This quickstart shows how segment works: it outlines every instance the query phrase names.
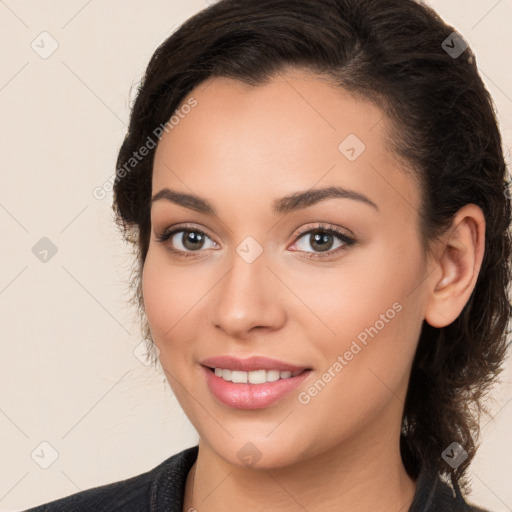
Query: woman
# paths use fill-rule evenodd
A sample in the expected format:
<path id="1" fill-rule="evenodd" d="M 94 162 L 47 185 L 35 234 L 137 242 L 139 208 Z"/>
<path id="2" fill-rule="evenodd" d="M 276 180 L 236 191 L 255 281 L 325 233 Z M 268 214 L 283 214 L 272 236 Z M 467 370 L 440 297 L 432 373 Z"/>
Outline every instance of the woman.
<path id="1" fill-rule="evenodd" d="M 174 455 L 147 473 L 69 496 L 31 510 L 170 510 L 174 511 L 265 510 L 457 511 L 482 510 L 469 504 L 467 470 L 476 452 L 482 397 L 497 378 L 507 351 L 506 328 L 512 311 L 506 292 L 511 274 L 510 201 L 505 185 L 506 169 L 492 101 L 479 76 L 474 56 L 463 39 L 428 7 L 410 0 L 223 0 L 191 17 L 154 52 L 134 104 L 127 136 L 119 152 L 113 204 L 122 233 L 138 249 L 134 283 L 145 334 L 179 402 L 199 434 L 199 444 Z"/>

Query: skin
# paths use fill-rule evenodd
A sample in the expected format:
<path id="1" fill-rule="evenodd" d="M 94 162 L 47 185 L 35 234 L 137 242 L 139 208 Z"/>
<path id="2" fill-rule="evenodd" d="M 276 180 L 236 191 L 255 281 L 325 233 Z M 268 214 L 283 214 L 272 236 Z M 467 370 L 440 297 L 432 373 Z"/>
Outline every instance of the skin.
<path id="1" fill-rule="evenodd" d="M 483 255 L 485 224 L 481 209 L 469 204 L 457 213 L 452 229 L 436 244 L 433 254 L 427 257 L 421 251 L 418 210 L 420 193 L 409 171 L 392 154 L 386 138 L 388 122 L 381 109 L 305 71 L 290 70 L 274 76 L 265 86 L 252 87 L 227 78 L 210 78 L 188 94 L 199 102 L 169 133 L 164 133 L 155 154 L 152 194 L 165 187 L 206 198 L 219 212 L 211 217 L 165 200 L 154 201 L 151 212 L 151 240 L 143 271 L 143 292 L 147 317 L 165 374 L 181 406 L 199 434 L 199 456 L 188 477 L 183 511 L 263 510 L 284 511 L 299 510 L 408 511 L 417 485 L 407 474 L 398 453 L 401 418 L 413 357 L 424 319 L 436 328 L 450 323 L 459 315 L 474 287 Z M 208 357 L 228 354 L 243 358 L 259 354 L 314 369 L 300 388 L 267 408 L 241 411 L 223 405 L 210 393 L 199 362 Z M 373 326 L 395 302 L 403 307 L 308 404 L 299 403 L 298 394 L 308 390 L 366 328 Z M 341 186 L 365 195 L 378 206 L 378 210 L 358 200 L 334 197 L 299 211 L 276 215 L 272 211 L 272 201 L 295 192 L 327 186 Z M 189 223 L 208 236 L 188 260 L 171 253 L 172 240 L 160 243 L 155 237 L 169 227 Z M 357 241 L 348 247 L 333 235 L 330 251 L 345 248 L 325 258 L 307 259 L 312 254 L 322 254 L 311 235 L 296 236 L 301 227 L 316 228 L 320 222 L 336 226 Z M 352 132 L 367 146 L 355 161 L 349 161 L 337 147 Z M 261 255 L 249 264 L 235 250 L 250 235 L 262 249 Z M 257 447 L 261 457 L 254 466 L 244 464 L 236 454 L 248 441 Z M 181 232 L 173 238 L 175 249 L 187 251 Z"/>

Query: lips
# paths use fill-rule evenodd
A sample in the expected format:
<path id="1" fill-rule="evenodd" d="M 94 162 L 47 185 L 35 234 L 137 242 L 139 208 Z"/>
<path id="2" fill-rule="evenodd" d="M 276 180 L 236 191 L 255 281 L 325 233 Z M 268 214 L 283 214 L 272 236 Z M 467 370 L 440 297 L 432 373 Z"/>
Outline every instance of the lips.
<path id="1" fill-rule="evenodd" d="M 208 368 L 218 368 L 242 371 L 249 372 L 263 369 L 267 370 L 288 371 L 292 373 L 296 373 L 311 368 L 304 366 L 299 366 L 275 359 L 261 356 L 254 356 L 246 359 L 242 359 L 227 355 L 225 356 L 218 356 L 205 359 L 199 363 Z"/>
<path id="2" fill-rule="evenodd" d="M 202 369 L 208 387 L 211 393 L 220 403 L 233 409 L 262 409 L 280 401 L 290 394 L 306 381 L 313 371 L 305 370 L 297 376 L 259 384 L 239 383 L 229 382 L 214 374 L 209 367 L 203 366 Z"/>

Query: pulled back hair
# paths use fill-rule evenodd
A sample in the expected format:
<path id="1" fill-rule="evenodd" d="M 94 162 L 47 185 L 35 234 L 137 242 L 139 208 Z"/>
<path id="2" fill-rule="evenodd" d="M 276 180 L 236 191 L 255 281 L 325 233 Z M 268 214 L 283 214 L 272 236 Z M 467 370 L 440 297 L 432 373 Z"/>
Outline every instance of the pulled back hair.
<path id="1" fill-rule="evenodd" d="M 150 205 L 154 149 L 128 173 L 119 171 L 154 131 L 170 119 L 190 91 L 204 80 L 214 76 L 230 77 L 253 86 L 264 85 L 273 75 L 289 68 L 303 69 L 328 77 L 336 85 L 373 102 L 385 112 L 393 128 L 392 149 L 420 186 L 422 203 L 418 206 L 421 238 L 425 252 L 430 251 L 435 240 L 449 228 L 458 209 L 471 202 L 482 208 L 486 223 L 485 253 L 475 288 L 457 320 L 440 329 L 423 322 L 404 407 L 400 448 L 406 471 L 415 479 L 422 467 L 429 467 L 441 476 L 450 477 L 453 485 L 469 490 L 467 470 L 477 450 L 482 412 L 489 412 L 483 402 L 499 375 L 508 350 L 507 330 L 512 308 L 506 293 L 511 279 L 511 201 L 506 184 L 507 172 L 494 104 L 479 75 L 475 57 L 469 46 L 456 59 L 441 46 L 456 30 L 445 23 L 431 7 L 410 0 L 223 0 L 193 15 L 157 48 L 149 63 L 132 106 L 128 131 L 118 154 L 113 206 L 117 226 L 133 249 L 132 300 L 138 307 L 144 337 L 156 362 L 154 345 L 144 309 L 141 278 L 150 238 Z M 469 455 L 456 469 L 442 459 L 442 452 L 453 442 L 459 443 Z"/>

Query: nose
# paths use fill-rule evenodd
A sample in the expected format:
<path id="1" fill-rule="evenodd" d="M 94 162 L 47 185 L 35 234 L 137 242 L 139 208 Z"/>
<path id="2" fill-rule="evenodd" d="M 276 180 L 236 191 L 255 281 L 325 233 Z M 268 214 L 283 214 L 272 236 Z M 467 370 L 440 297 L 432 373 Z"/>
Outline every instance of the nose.
<path id="1" fill-rule="evenodd" d="M 252 336 L 280 329 L 286 323 L 286 315 L 283 285 L 270 268 L 267 259 L 261 256 L 250 264 L 236 254 L 231 268 L 212 291 L 210 317 L 211 324 L 217 329 L 221 329 L 229 337 L 246 340 Z"/>

